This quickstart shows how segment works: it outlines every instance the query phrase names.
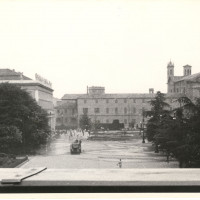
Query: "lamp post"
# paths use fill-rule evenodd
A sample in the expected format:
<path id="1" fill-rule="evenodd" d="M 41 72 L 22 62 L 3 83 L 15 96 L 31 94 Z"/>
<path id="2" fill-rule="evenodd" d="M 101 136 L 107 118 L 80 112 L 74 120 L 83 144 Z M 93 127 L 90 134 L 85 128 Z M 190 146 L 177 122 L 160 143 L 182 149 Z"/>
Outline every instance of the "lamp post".
<path id="1" fill-rule="evenodd" d="M 141 126 L 142 129 L 142 136 L 143 138 L 142 143 L 145 143 L 144 128 L 144 107 L 142 110 L 142 118 L 143 116 L 142 121 L 142 125 L 141 123 L 142 127 Z"/>

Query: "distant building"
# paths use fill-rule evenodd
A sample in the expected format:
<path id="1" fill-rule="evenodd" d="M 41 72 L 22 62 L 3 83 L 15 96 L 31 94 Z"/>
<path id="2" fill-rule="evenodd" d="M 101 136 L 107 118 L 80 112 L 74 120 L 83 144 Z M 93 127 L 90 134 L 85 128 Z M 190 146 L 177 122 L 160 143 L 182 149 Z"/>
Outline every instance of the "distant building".
<path id="1" fill-rule="evenodd" d="M 57 114 L 58 116 L 57 121 L 57 125 L 63 125 L 67 128 L 72 127 L 79 127 L 79 121 L 82 115 L 86 113 L 93 123 L 96 122 L 100 123 L 101 126 L 106 126 L 106 124 L 111 124 L 115 121 L 117 121 L 121 124 L 123 124 L 125 128 L 129 128 L 137 125 L 139 126 L 142 120 L 142 110 L 150 110 L 150 105 L 149 103 L 151 99 L 155 97 L 153 89 L 151 88 L 148 93 L 144 94 L 136 94 L 132 93 L 128 94 L 105 94 L 105 87 L 93 87 L 95 86 L 87 88 L 87 94 L 65 94 L 62 98 L 62 104 L 57 107 Z"/>
<path id="2" fill-rule="evenodd" d="M 168 81 L 167 82 L 168 88 L 167 92 L 170 94 L 183 94 L 190 98 L 191 100 L 195 100 L 195 98 L 200 97 L 200 73 L 197 73 L 192 75 L 192 67 L 189 65 L 187 65 L 183 66 L 183 76 L 174 76 L 174 65 L 171 61 L 168 63 L 167 70 L 167 77 Z"/>
<path id="3" fill-rule="evenodd" d="M 149 93 L 135 93 L 109 94 L 105 93 L 105 87 L 100 87 L 93 86 L 91 87 L 87 87 L 87 94 L 66 94 L 62 97 L 62 101 L 61 105 L 57 107 L 57 125 L 61 125 L 61 124 L 67 128 L 73 128 L 79 127 L 79 122 L 81 117 L 85 112 L 91 118 L 92 122 L 98 122 L 101 126 L 105 126 L 112 123 L 117 121 L 121 124 L 126 128 L 136 127 L 140 125 L 143 119 L 142 112 L 144 110 L 150 110 L 151 108 L 150 102 L 155 96 L 154 89 L 152 88 L 149 89 Z M 195 74 L 191 76 L 191 66 L 187 65 L 183 67 L 184 71 L 183 76 L 174 76 L 174 64 L 170 61 L 167 66 L 167 70 L 168 88 L 166 96 L 166 102 L 171 105 L 171 110 L 179 106 L 177 100 L 179 97 L 186 96 L 194 100 L 196 97 L 200 97 L 200 73 Z"/>
<path id="4" fill-rule="evenodd" d="M 0 83 L 8 82 L 8 83 L 16 85 L 27 91 L 36 101 L 38 104 L 40 106 L 45 110 L 47 111 L 49 120 L 49 124 L 52 130 L 55 130 L 55 122 L 56 124 L 55 117 L 55 112 L 53 104 L 53 90 L 51 87 L 51 83 L 37 74 L 35 75 L 36 79 L 37 80 L 33 80 L 23 75 L 23 73 L 17 72 L 15 70 L 5 69 L 0 69 Z"/>

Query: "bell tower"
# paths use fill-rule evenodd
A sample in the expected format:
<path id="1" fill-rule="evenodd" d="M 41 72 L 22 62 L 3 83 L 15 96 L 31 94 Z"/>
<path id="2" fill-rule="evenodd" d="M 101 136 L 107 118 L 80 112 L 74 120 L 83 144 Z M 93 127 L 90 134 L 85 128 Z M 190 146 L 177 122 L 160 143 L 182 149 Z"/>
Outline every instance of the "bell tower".
<path id="1" fill-rule="evenodd" d="M 188 76 L 191 75 L 191 70 L 192 66 L 188 65 L 184 65 L 186 66 L 183 66 L 183 74 L 184 76 Z"/>
<path id="2" fill-rule="evenodd" d="M 168 87 L 167 92 L 169 93 L 173 93 L 174 91 L 174 85 L 173 81 L 174 77 L 174 64 L 170 61 L 167 66 L 167 81 Z"/>
<path id="3" fill-rule="evenodd" d="M 167 66 L 167 79 L 169 79 L 169 77 L 173 77 L 174 75 L 174 64 L 170 61 Z"/>

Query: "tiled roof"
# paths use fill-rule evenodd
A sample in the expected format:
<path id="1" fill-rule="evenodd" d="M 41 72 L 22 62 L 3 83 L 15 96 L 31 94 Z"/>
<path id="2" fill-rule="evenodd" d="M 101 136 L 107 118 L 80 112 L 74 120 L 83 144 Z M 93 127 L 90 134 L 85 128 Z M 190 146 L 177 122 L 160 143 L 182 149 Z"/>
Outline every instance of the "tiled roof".
<path id="1" fill-rule="evenodd" d="M 61 108 L 59 109 L 64 108 L 76 108 L 76 104 L 74 103 L 64 102 L 59 105 L 54 108 Z"/>
<path id="2" fill-rule="evenodd" d="M 93 99 L 97 98 L 108 99 L 120 99 L 131 98 L 140 99 L 144 98 L 148 99 L 155 98 L 156 94 L 156 93 L 151 94 L 149 93 L 121 93 L 117 94 L 106 94 L 98 95 L 80 94 L 65 94 L 62 99 L 63 100 L 69 100 L 86 99 Z M 179 93 L 165 93 L 165 98 L 179 98 L 185 96 L 185 94 Z"/>
<path id="3" fill-rule="evenodd" d="M 186 76 L 184 76 L 180 79 L 174 82 L 176 82 L 186 80 L 187 81 L 192 80 L 190 81 L 195 81 L 196 78 L 200 77 L 200 72 L 192 75 Z"/>
<path id="4" fill-rule="evenodd" d="M 25 76 L 21 73 L 19 72 L 15 72 L 14 70 L 6 69 L 0 69 L 0 80 L 33 80 Z"/>
<path id="5" fill-rule="evenodd" d="M 174 81 L 178 81 L 179 80 L 184 77 L 182 76 L 174 76 L 173 79 Z"/>
<path id="6" fill-rule="evenodd" d="M 80 96 L 84 94 L 66 94 L 60 99 L 65 100 L 73 100 L 78 98 Z"/>
<path id="7" fill-rule="evenodd" d="M 112 99 L 119 98 L 151 98 L 155 96 L 155 94 L 143 93 L 119 93 L 117 94 L 110 94 L 94 95 L 90 95 L 86 94 L 79 96 L 79 99 L 92 98 L 114 98 Z"/>
<path id="8" fill-rule="evenodd" d="M 165 96 L 165 98 L 176 98 L 185 97 L 187 96 L 183 93 L 167 93 Z"/>
<path id="9" fill-rule="evenodd" d="M 155 94 L 143 93 L 121 93 L 116 94 L 103 94 L 99 95 L 83 94 L 65 94 L 62 98 L 62 100 L 73 100 L 80 99 L 97 98 L 151 98 L 155 96 Z"/>

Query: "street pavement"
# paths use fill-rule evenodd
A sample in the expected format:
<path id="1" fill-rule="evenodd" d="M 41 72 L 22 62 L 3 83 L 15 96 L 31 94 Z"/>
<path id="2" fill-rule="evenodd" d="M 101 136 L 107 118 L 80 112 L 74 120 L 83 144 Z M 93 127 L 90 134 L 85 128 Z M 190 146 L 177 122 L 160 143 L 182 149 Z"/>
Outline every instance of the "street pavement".
<path id="1" fill-rule="evenodd" d="M 88 135 L 84 134 L 84 136 L 79 133 L 73 136 L 69 136 L 69 134 L 64 134 L 60 135 L 56 138 L 49 144 L 40 149 L 37 153 L 37 155 L 31 156 L 29 154 L 29 162 L 28 162 L 21 166 L 21 168 L 43 167 L 61 169 L 78 169 L 101 168 L 101 169 L 108 168 L 112 169 L 119 168 L 118 162 L 120 158 L 122 162 L 122 168 L 178 168 L 178 162 L 171 158 L 169 162 L 166 162 L 166 156 L 162 152 L 158 153 L 154 153 L 154 150 L 151 143 L 142 143 L 142 140 L 138 133 L 133 133 L 138 136 L 132 139 L 121 141 L 102 141 L 87 140 Z M 82 139 L 82 153 L 78 154 L 70 155 L 70 145 L 73 140 L 78 137 Z"/>

